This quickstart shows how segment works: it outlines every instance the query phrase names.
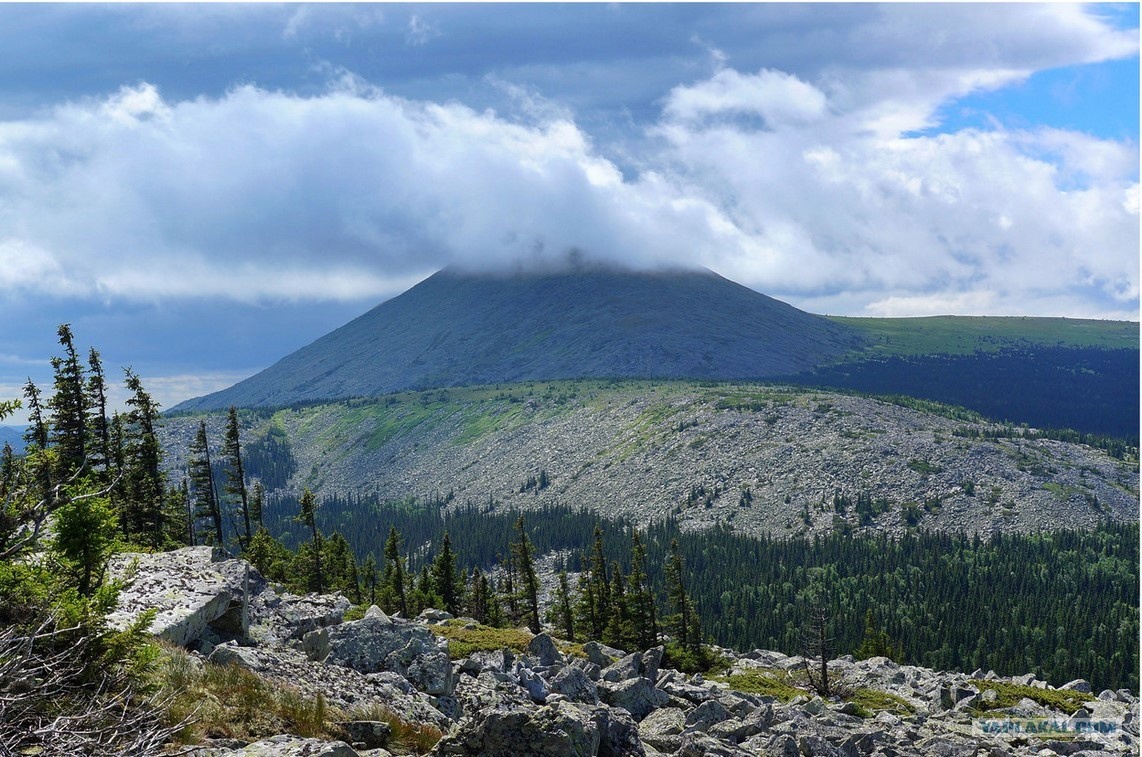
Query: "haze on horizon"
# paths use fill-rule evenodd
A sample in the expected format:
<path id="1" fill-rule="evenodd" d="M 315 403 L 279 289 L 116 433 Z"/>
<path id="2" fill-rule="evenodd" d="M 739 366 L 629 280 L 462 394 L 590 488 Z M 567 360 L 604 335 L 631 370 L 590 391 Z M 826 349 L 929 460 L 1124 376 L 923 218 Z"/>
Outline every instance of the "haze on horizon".
<path id="1" fill-rule="evenodd" d="M 852 315 L 1043 315 L 1138 320 L 1138 8 L 1137 4 L 641 5 L 0 5 L 0 156 L 0 297 L 9 327 L 0 332 L 0 397 L 18 396 L 26 376 L 48 385 L 57 324 L 71 322 L 79 344 L 99 347 L 110 373 L 131 362 L 164 406 L 232 384 L 447 265 L 480 270 L 556 264 L 573 250 L 585 260 L 639 267 L 699 265 L 810 312 Z"/>

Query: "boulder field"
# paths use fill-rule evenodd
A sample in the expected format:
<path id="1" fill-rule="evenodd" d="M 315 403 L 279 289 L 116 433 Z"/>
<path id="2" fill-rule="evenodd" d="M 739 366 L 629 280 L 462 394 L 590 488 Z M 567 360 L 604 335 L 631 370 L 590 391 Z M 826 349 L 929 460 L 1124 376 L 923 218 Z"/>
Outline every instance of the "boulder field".
<path id="1" fill-rule="evenodd" d="M 346 710 L 380 704 L 408 723 L 436 726 L 445 734 L 430 753 L 441 756 L 568 757 L 804 755 L 964 756 L 1137 754 L 1139 750 L 1139 705 L 1136 692 L 1107 690 L 1095 694 L 1087 681 L 1077 680 L 1056 689 L 1030 675 L 1007 678 L 990 671 L 948 672 L 895 663 L 883 657 L 857 661 L 847 656 L 829 662 L 830 677 L 843 696 L 822 698 L 801 684 L 804 660 L 771 651 L 721 651 L 725 663 L 717 673 L 689 675 L 663 666 L 663 647 L 626 652 L 594 643 L 571 647 L 544 633 L 533 636 L 524 650 L 482 649 L 455 660 L 441 627 L 447 625 L 476 631 L 476 622 L 429 609 L 415 619 L 394 618 L 371 606 L 359 620 L 344 620 L 351 603 L 340 594 L 299 596 L 277 591 L 248 563 L 207 547 L 192 547 L 161 554 L 117 556 L 110 573 L 126 583 L 111 621 L 123 627 L 149 608 L 158 610 L 149 632 L 182 647 L 205 665 L 238 665 Z M 353 721 L 342 724 L 348 741 L 327 741 L 284 734 L 250 744 L 214 743 L 195 748 L 191 754 L 338 757 L 400 754 L 384 722 Z M 983 718 L 999 723 L 1018 720 L 1069 725 L 1071 733 L 983 732 Z M 766 681 L 773 693 L 759 693 L 749 682 Z M 1085 728 L 1084 724 L 1112 724 L 1111 728 Z M 1030 694 L 1010 702 L 1012 691 Z M 1060 700 L 1082 703 L 1058 709 Z"/>

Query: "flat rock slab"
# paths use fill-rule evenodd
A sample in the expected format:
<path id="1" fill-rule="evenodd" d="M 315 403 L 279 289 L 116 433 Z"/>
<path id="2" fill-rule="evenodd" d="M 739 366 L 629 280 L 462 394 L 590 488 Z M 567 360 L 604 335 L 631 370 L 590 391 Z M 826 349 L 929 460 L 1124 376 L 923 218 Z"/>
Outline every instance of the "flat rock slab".
<path id="1" fill-rule="evenodd" d="M 253 743 L 243 748 L 226 753 L 228 757 L 358 757 L 358 752 L 342 741 L 328 741 L 312 738 L 304 738 L 288 735 L 279 735 Z"/>
<path id="2" fill-rule="evenodd" d="M 116 609 L 107 616 L 111 627 L 125 629 L 147 610 L 154 609 L 157 613 L 148 630 L 152 634 L 184 647 L 201 637 L 208 627 L 229 613 L 242 616 L 243 595 L 236 595 L 230 581 L 217 567 L 222 554 L 207 546 L 197 546 L 159 554 L 127 553 L 115 556 L 109 566 L 110 577 L 127 583 L 120 593 Z M 243 621 L 239 620 L 235 631 L 241 632 Z"/>

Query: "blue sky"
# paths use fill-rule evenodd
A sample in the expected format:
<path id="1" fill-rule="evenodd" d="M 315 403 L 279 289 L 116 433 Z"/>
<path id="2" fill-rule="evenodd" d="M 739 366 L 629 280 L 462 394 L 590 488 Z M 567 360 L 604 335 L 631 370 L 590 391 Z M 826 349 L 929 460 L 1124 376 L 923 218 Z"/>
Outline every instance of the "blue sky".
<path id="1" fill-rule="evenodd" d="M 494 268 L 561 256 L 569 249 L 634 266 L 699 265 L 813 312 L 859 315 L 1002 314 L 1138 319 L 1139 5 L 782 4 L 364 4 L 346 5 L 0 4 L 0 282 L 0 397 L 17 396 L 26 377 L 48 385 L 57 324 L 70 321 L 80 343 L 99 347 L 109 368 L 131 364 L 166 407 L 245 377 L 448 264 Z"/>

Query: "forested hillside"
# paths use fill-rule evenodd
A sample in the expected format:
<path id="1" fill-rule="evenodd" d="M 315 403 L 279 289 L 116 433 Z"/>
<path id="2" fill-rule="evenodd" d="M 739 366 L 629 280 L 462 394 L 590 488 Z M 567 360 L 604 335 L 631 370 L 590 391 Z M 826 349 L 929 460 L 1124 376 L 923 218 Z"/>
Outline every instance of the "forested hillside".
<path id="1" fill-rule="evenodd" d="M 827 609 L 835 656 L 857 652 L 868 635 L 868 617 L 887 638 L 887 652 L 901 661 L 946 669 L 993 669 L 1004 675 L 1026 670 L 1057 685 L 1081 676 L 1103 687 L 1138 687 L 1138 638 L 1139 545 L 1137 525 L 1109 525 L 1090 532 L 1050 531 L 1026 535 L 996 534 L 986 538 L 919 532 L 896 539 L 885 537 L 853 539 L 837 532 L 827 537 L 780 539 L 743 537 L 729 530 L 683 531 L 672 518 L 642 530 L 646 569 L 662 607 L 668 607 L 665 570 L 671 542 L 677 540 L 686 568 L 685 582 L 710 641 L 738 649 L 763 648 L 803 654 L 802 637 L 817 601 Z M 488 503 L 447 511 L 444 502 L 383 502 L 374 498 L 330 497 L 317 508 L 323 530 L 344 534 L 360 556 L 372 555 L 379 563 L 392 527 L 403 536 L 411 573 L 433 564 L 446 531 L 459 568 L 487 571 L 507 559 L 516 513 Z M 632 523 L 556 506 L 527 513 L 527 533 L 538 554 L 560 553 L 552 568 L 576 572 L 589 569 L 595 526 L 602 523 L 606 562 L 616 561 L 623 572 L 630 573 Z M 265 514 L 269 528 L 296 546 L 308 537 L 294 519 L 298 509 L 296 496 L 273 499 Z"/>

